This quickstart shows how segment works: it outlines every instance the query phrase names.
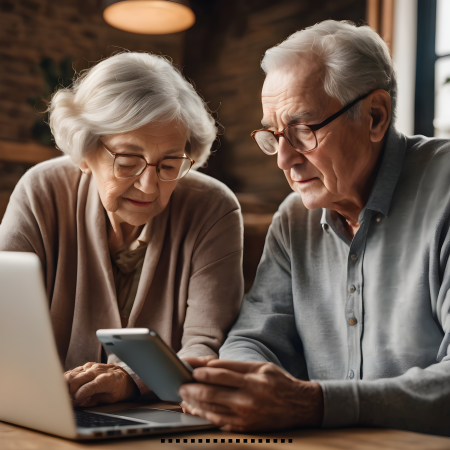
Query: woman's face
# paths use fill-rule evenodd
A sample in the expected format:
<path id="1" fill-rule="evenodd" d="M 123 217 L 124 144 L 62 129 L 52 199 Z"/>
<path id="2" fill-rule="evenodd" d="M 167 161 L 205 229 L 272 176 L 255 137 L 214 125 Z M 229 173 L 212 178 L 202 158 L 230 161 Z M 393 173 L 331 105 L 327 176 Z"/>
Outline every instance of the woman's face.
<path id="1" fill-rule="evenodd" d="M 162 212 L 169 202 L 171 195 L 179 180 L 169 182 L 159 180 L 156 173 L 156 167 L 148 166 L 141 176 L 125 179 L 119 179 L 115 177 L 113 169 L 114 159 L 99 142 L 98 150 L 87 155 L 80 165 L 80 169 L 86 173 L 92 173 L 98 187 L 100 198 L 105 209 L 112 214 L 117 222 L 125 222 L 134 226 L 139 226 L 144 224 L 151 218 Z M 144 156 L 147 162 L 153 164 L 158 162 L 167 156 L 184 156 L 187 139 L 187 129 L 177 123 L 170 123 L 161 125 L 148 124 L 130 132 L 103 137 L 102 140 L 111 152 L 121 154 L 135 154 Z"/>

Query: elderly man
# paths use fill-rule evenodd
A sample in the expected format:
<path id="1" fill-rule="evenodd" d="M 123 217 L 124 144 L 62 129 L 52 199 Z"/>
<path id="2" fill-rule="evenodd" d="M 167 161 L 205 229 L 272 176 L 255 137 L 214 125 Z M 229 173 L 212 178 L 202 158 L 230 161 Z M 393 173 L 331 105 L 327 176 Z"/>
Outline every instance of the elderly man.
<path id="1" fill-rule="evenodd" d="M 376 426 L 450 435 L 450 203 L 450 146 L 448 141 L 401 135 L 393 126 L 397 90 L 395 70 L 384 41 L 368 27 L 357 27 L 345 22 L 326 21 L 301 31 L 267 52 L 261 64 L 267 75 L 262 91 L 263 129 L 251 133 L 265 154 L 277 154 L 278 162 L 294 192 L 283 202 L 271 225 L 253 287 L 244 300 L 239 317 L 220 351 L 220 360 L 193 360 L 196 383 L 180 388 L 184 409 L 235 431 L 312 427 Z"/>

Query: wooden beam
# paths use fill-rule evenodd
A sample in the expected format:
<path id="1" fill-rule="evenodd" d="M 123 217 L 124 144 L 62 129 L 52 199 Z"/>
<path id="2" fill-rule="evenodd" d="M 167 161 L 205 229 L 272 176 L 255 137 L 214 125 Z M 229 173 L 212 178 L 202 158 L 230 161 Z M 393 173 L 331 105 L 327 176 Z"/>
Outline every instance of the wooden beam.
<path id="1" fill-rule="evenodd" d="M 394 4 L 395 0 L 382 0 L 382 5 L 381 28 L 381 36 L 388 46 L 392 56 L 393 29 L 394 23 Z"/>
<path id="2" fill-rule="evenodd" d="M 380 33 L 380 16 L 381 4 L 381 0 L 367 0 L 366 21 L 371 28 Z"/>
<path id="3" fill-rule="evenodd" d="M 46 146 L 33 142 L 18 142 L 14 141 L 0 140 L 0 161 L 21 163 L 36 164 L 55 157 L 61 156 L 64 153 L 51 146 Z"/>

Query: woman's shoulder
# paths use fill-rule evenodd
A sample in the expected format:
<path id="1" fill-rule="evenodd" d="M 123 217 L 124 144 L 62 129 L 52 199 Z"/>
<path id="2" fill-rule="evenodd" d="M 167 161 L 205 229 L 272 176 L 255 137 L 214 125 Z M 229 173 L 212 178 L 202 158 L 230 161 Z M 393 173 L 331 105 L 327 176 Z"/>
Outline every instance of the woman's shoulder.
<path id="1" fill-rule="evenodd" d="M 55 189 L 60 190 L 65 186 L 71 186 L 79 180 L 81 173 L 79 169 L 73 164 L 68 156 L 62 156 L 38 164 L 27 171 L 21 179 L 19 183 L 22 187 L 32 187 L 34 192 L 37 194 L 42 193 L 42 190 L 46 191 Z"/>
<path id="2" fill-rule="evenodd" d="M 234 193 L 223 183 L 214 178 L 202 173 L 195 171 L 191 171 L 187 176 L 180 180 L 173 194 L 175 199 L 186 202 L 195 206 L 197 210 L 226 209 L 230 212 L 231 211 L 240 209 L 240 205 Z"/>
<path id="3" fill-rule="evenodd" d="M 63 156 L 37 164 L 26 172 L 19 181 L 12 194 L 9 202 L 7 213 L 20 212 L 26 215 L 31 211 L 35 214 L 52 217 L 60 212 L 69 210 L 74 206 L 77 200 L 76 194 L 82 173 L 71 161 L 68 157 Z"/>
<path id="4" fill-rule="evenodd" d="M 49 242 L 53 242 L 57 237 L 58 223 L 67 225 L 65 232 L 69 235 L 67 222 L 62 218 L 66 215 L 72 217 L 74 208 L 77 196 L 73 194 L 74 189 L 79 180 L 76 168 L 67 157 L 59 157 L 39 164 L 27 171 L 16 186 L 10 198 L 0 229 L 0 234 L 3 250 L 15 249 L 21 251 L 34 251 L 44 258 L 45 251 L 42 246 L 43 236 Z"/>

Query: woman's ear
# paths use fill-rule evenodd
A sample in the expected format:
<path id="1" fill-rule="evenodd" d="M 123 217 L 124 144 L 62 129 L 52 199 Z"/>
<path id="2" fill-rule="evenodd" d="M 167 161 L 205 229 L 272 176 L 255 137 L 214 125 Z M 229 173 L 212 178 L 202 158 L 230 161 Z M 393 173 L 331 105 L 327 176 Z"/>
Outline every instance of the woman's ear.
<path id="1" fill-rule="evenodd" d="M 377 89 L 370 94 L 367 99 L 367 105 L 370 109 L 369 113 L 371 117 L 370 120 L 370 127 L 369 132 L 371 143 L 380 142 L 384 137 L 390 123 L 391 117 L 391 99 L 389 93 L 382 89 Z"/>
<path id="2" fill-rule="evenodd" d="M 80 170 L 84 173 L 87 174 L 91 174 L 92 172 L 88 165 L 87 164 L 85 160 L 82 160 L 80 164 L 79 165 Z"/>

